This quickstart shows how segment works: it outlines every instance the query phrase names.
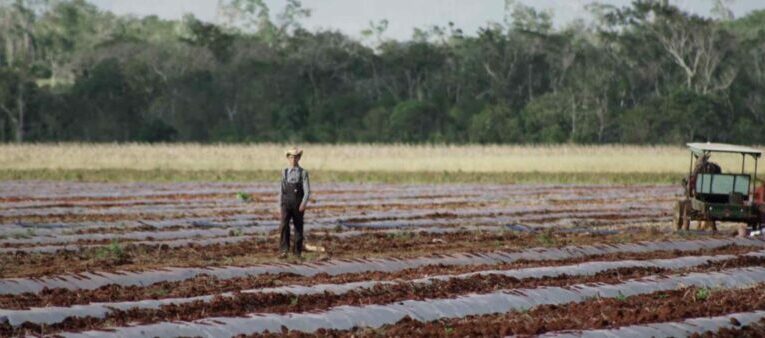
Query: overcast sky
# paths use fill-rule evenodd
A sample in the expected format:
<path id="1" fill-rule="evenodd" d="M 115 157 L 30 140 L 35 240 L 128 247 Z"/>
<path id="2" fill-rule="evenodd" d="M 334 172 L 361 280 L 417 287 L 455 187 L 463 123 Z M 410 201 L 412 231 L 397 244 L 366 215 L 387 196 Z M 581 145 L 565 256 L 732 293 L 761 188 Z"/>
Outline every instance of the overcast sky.
<path id="1" fill-rule="evenodd" d="M 503 19 L 504 0 L 303 0 L 303 5 L 313 11 L 311 17 L 303 21 L 304 27 L 311 29 L 325 28 L 337 29 L 349 35 L 358 37 L 361 30 L 368 27 L 370 21 L 389 20 L 389 26 L 385 37 L 403 40 L 410 38 L 415 27 L 425 27 L 436 24 L 444 26 L 451 21 L 470 35 L 490 21 L 499 22 Z M 218 0 L 88 0 L 101 8 L 119 14 L 134 14 L 140 16 L 155 14 L 163 18 L 176 19 L 180 18 L 186 13 L 191 13 L 203 20 L 215 22 Z M 524 3 L 530 4 L 539 9 L 553 9 L 556 26 L 562 26 L 574 19 L 587 16 L 584 6 L 593 0 L 520 0 Z M 729 3 L 736 17 L 743 16 L 753 10 L 765 8 L 765 0 L 734 0 Z M 713 0 L 673 0 L 672 2 L 687 10 L 704 15 L 709 15 Z M 285 0 L 265 0 L 271 9 L 272 15 L 284 7 Z M 630 4 L 631 0 L 602 0 L 598 2 L 621 6 Z"/>

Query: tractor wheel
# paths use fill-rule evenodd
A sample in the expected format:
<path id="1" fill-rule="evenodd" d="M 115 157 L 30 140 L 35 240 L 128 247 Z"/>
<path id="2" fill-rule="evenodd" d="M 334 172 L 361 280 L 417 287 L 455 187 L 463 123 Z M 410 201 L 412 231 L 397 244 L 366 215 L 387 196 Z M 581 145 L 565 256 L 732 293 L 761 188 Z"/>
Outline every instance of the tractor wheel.
<path id="1" fill-rule="evenodd" d="M 678 201 L 675 208 L 674 217 L 674 224 L 677 231 L 682 230 L 688 230 L 690 221 L 688 215 L 688 208 L 689 204 L 687 200 L 682 201 Z"/>
<path id="2" fill-rule="evenodd" d="M 742 237 L 747 237 L 748 235 L 757 231 L 761 231 L 762 229 L 763 224 L 759 222 L 749 222 L 751 223 L 747 223 L 746 227 L 741 227 L 739 230 L 739 236 Z"/>
<path id="3" fill-rule="evenodd" d="M 716 221 L 712 220 L 705 220 L 699 222 L 699 230 L 710 230 L 714 233 L 716 233 L 717 232 Z"/>
<path id="4" fill-rule="evenodd" d="M 683 207 L 683 203 L 682 201 L 678 201 L 675 206 L 674 211 L 673 223 L 675 226 L 677 231 L 681 230 L 682 229 Z"/>

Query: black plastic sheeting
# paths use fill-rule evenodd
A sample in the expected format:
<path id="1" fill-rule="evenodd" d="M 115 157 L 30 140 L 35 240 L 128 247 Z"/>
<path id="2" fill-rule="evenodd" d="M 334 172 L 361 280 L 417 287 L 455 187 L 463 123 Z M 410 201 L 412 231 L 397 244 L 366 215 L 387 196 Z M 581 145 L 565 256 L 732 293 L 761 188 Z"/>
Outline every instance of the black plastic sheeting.
<path id="1" fill-rule="evenodd" d="M 603 262 L 595 261 L 572 265 L 547 267 L 540 267 L 506 270 L 490 270 L 454 275 L 446 275 L 434 276 L 407 281 L 371 281 L 337 284 L 321 284 L 310 286 L 290 286 L 271 288 L 264 288 L 240 291 L 244 293 L 276 293 L 301 295 L 330 293 L 337 294 L 343 294 L 352 290 L 366 289 L 385 284 L 409 283 L 416 284 L 425 284 L 437 280 L 446 280 L 454 278 L 467 278 L 477 275 L 500 275 L 519 279 L 538 278 L 547 278 L 565 275 L 572 276 L 583 276 L 592 275 L 609 270 L 632 267 L 651 267 L 671 269 L 678 269 L 698 266 L 712 262 L 718 262 L 733 259 L 738 256 L 730 255 L 718 255 L 716 256 L 692 256 L 669 259 L 608 261 Z M 69 307 L 54 307 L 34 308 L 27 310 L 0 310 L 0 322 L 6 322 L 12 326 L 17 327 L 26 322 L 49 325 L 61 322 L 69 317 L 86 317 L 103 318 L 115 309 L 126 310 L 139 308 L 144 309 L 157 309 L 164 305 L 189 303 L 197 301 L 208 302 L 213 300 L 218 295 L 207 295 L 195 297 L 123 302 L 96 303 L 85 305 L 77 305 Z M 750 256 L 765 256 L 765 250 L 746 254 Z M 232 293 L 223 293 L 221 297 L 230 297 L 236 295 Z"/>
<path id="2" fill-rule="evenodd" d="M 40 278 L 13 278 L 0 280 L 0 294 L 21 294 L 27 292 L 37 293 L 46 288 L 63 288 L 72 290 L 85 289 L 93 289 L 112 284 L 127 286 L 135 285 L 144 286 L 165 281 L 181 281 L 201 275 L 210 275 L 222 279 L 227 279 L 251 275 L 289 273 L 305 276 L 311 276 L 321 273 L 333 275 L 374 271 L 390 272 L 430 265 L 467 265 L 509 263 L 521 260 L 538 261 L 557 260 L 615 253 L 638 253 L 665 250 L 692 251 L 734 245 L 765 247 L 764 241 L 737 238 L 735 239 L 713 239 L 694 241 L 648 242 L 595 246 L 572 246 L 560 248 L 538 248 L 515 252 L 494 252 L 478 254 L 469 254 L 437 255 L 408 259 L 335 260 L 327 262 L 294 265 L 284 264 L 259 265 L 246 267 L 176 268 L 138 272 L 121 271 L 114 273 L 103 272 L 95 273 L 89 272 Z"/>
<path id="3" fill-rule="evenodd" d="M 584 301 L 593 297 L 612 297 L 645 294 L 691 286 L 725 288 L 740 288 L 765 281 L 765 268 L 734 269 L 707 273 L 691 273 L 687 275 L 647 278 L 611 285 L 587 285 L 583 284 L 566 287 L 545 287 L 533 289 L 518 289 L 478 295 L 469 295 L 456 298 L 419 301 L 412 300 L 383 305 L 353 306 L 339 306 L 320 313 L 262 314 L 254 314 L 244 317 L 218 317 L 189 322 L 168 322 L 128 327 L 119 327 L 109 331 L 92 331 L 80 333 L 64 333 L 65 337 L 158 337 L 199 336 L 220 337 L 263 332 L 280 332 L 282 327 L 303 332 L 313 332 L 320 329 L 346 330 L 355 327 L 377 327 L 395 323 L 407 316 L 423 322 L 446 318 L 462 318 L 467 316 L 509 312 L 513 310 L 524 310 L 546 304 L 561 304 Z"/>
<path id="4" fill-rule="evenodd" d="M 613 329 L 607 329 L 584 331 L 568 331 L 552 332 L 539 337 L 549 337 L 571 338 L 575 337 L 594 338 L 631 337 L 639 338 L 646 337 L 684 337 L 707 332 L 715 333 L 724 328 L 733 329 L 748 325 L 759 321 L 765 318 L 765 311 L 757 311 L 753 312 L 736 313 L 722 316 L 687 319 L 681 322 L 655 323 L 644 325 L 637 325 L 629 326 Z M 732 323 L 734 318 L 738 325 Z"/>

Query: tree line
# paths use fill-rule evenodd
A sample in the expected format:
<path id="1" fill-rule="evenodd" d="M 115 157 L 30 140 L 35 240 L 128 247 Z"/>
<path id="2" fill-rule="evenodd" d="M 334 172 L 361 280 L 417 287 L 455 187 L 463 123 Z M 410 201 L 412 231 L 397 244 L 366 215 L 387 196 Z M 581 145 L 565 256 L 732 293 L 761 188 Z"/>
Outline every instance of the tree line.
<path id="1" fill-rule="evenodd" d="M 307 31 L 300 22 L 311 14 L 298 0 L 289 0 L 282 11 L 273 14 L 262 0 L 221 0 L 215 25 L 188 15 L 181 20 L 114 15 L 83 0 L 0 0 L 0 142 L 86 141 L 91 142 L 355 142 L 518 143 L 621 143 L 644 144 L 710 141 L 765 144 L 765 11 L 756 11 L 738 19 L 718 0 L 712 17 L 702 17 L 682 10 L 664 0 L 636 0 L 629 6 L 589 5 L 594 22 L 579 20 L 559 29 L 552 25 L 552 14 L 508 0 L 504 21 L 487 23 L 473 36 L 452 25 L 417 28 L 406 42 L 385 38 L 388 21 L 372 22 L 358 39 L 333 30 Z"/>

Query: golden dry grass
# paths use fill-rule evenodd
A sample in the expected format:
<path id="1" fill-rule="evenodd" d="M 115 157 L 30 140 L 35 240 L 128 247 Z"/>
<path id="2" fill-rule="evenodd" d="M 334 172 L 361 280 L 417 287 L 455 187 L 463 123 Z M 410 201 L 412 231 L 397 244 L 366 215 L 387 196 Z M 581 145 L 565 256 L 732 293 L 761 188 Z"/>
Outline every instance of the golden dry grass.
<path id="1" fill-rule="evenodd" d="M 561 145 L 541 146 L 468 145 L 464 146 L 432 145 L 334 145 L 308 144 L 302 146 L 305 151 L 302 163 L 304 167 L 320 171 L 360 172 L 367 171 L 398 172 L 465 172 L 488 173 L 506 172 L 523 173 L 685 173 L 689 166 L 689 152 L 682 146 L 622 146 L 618 145 L 594 146 Z M 286 164 L 283 153 L 287 146 L 279 144 L 224 145 L 176 144 L 149 145 L 145 144 L 72 144 L 62 144 L 0 145 L 0 170 L 33 170 L 37 169 L 76 170 L 128 169 L 133 170 L 213 170 L 218 171 L 233 170 L 242 171 L 277 170 Z M 740 170 L 740 156 L 715 154 L 712 158 L 728 170 Z M 748 160 L 747 168 L 753 170 L 752 160 Z"/>

